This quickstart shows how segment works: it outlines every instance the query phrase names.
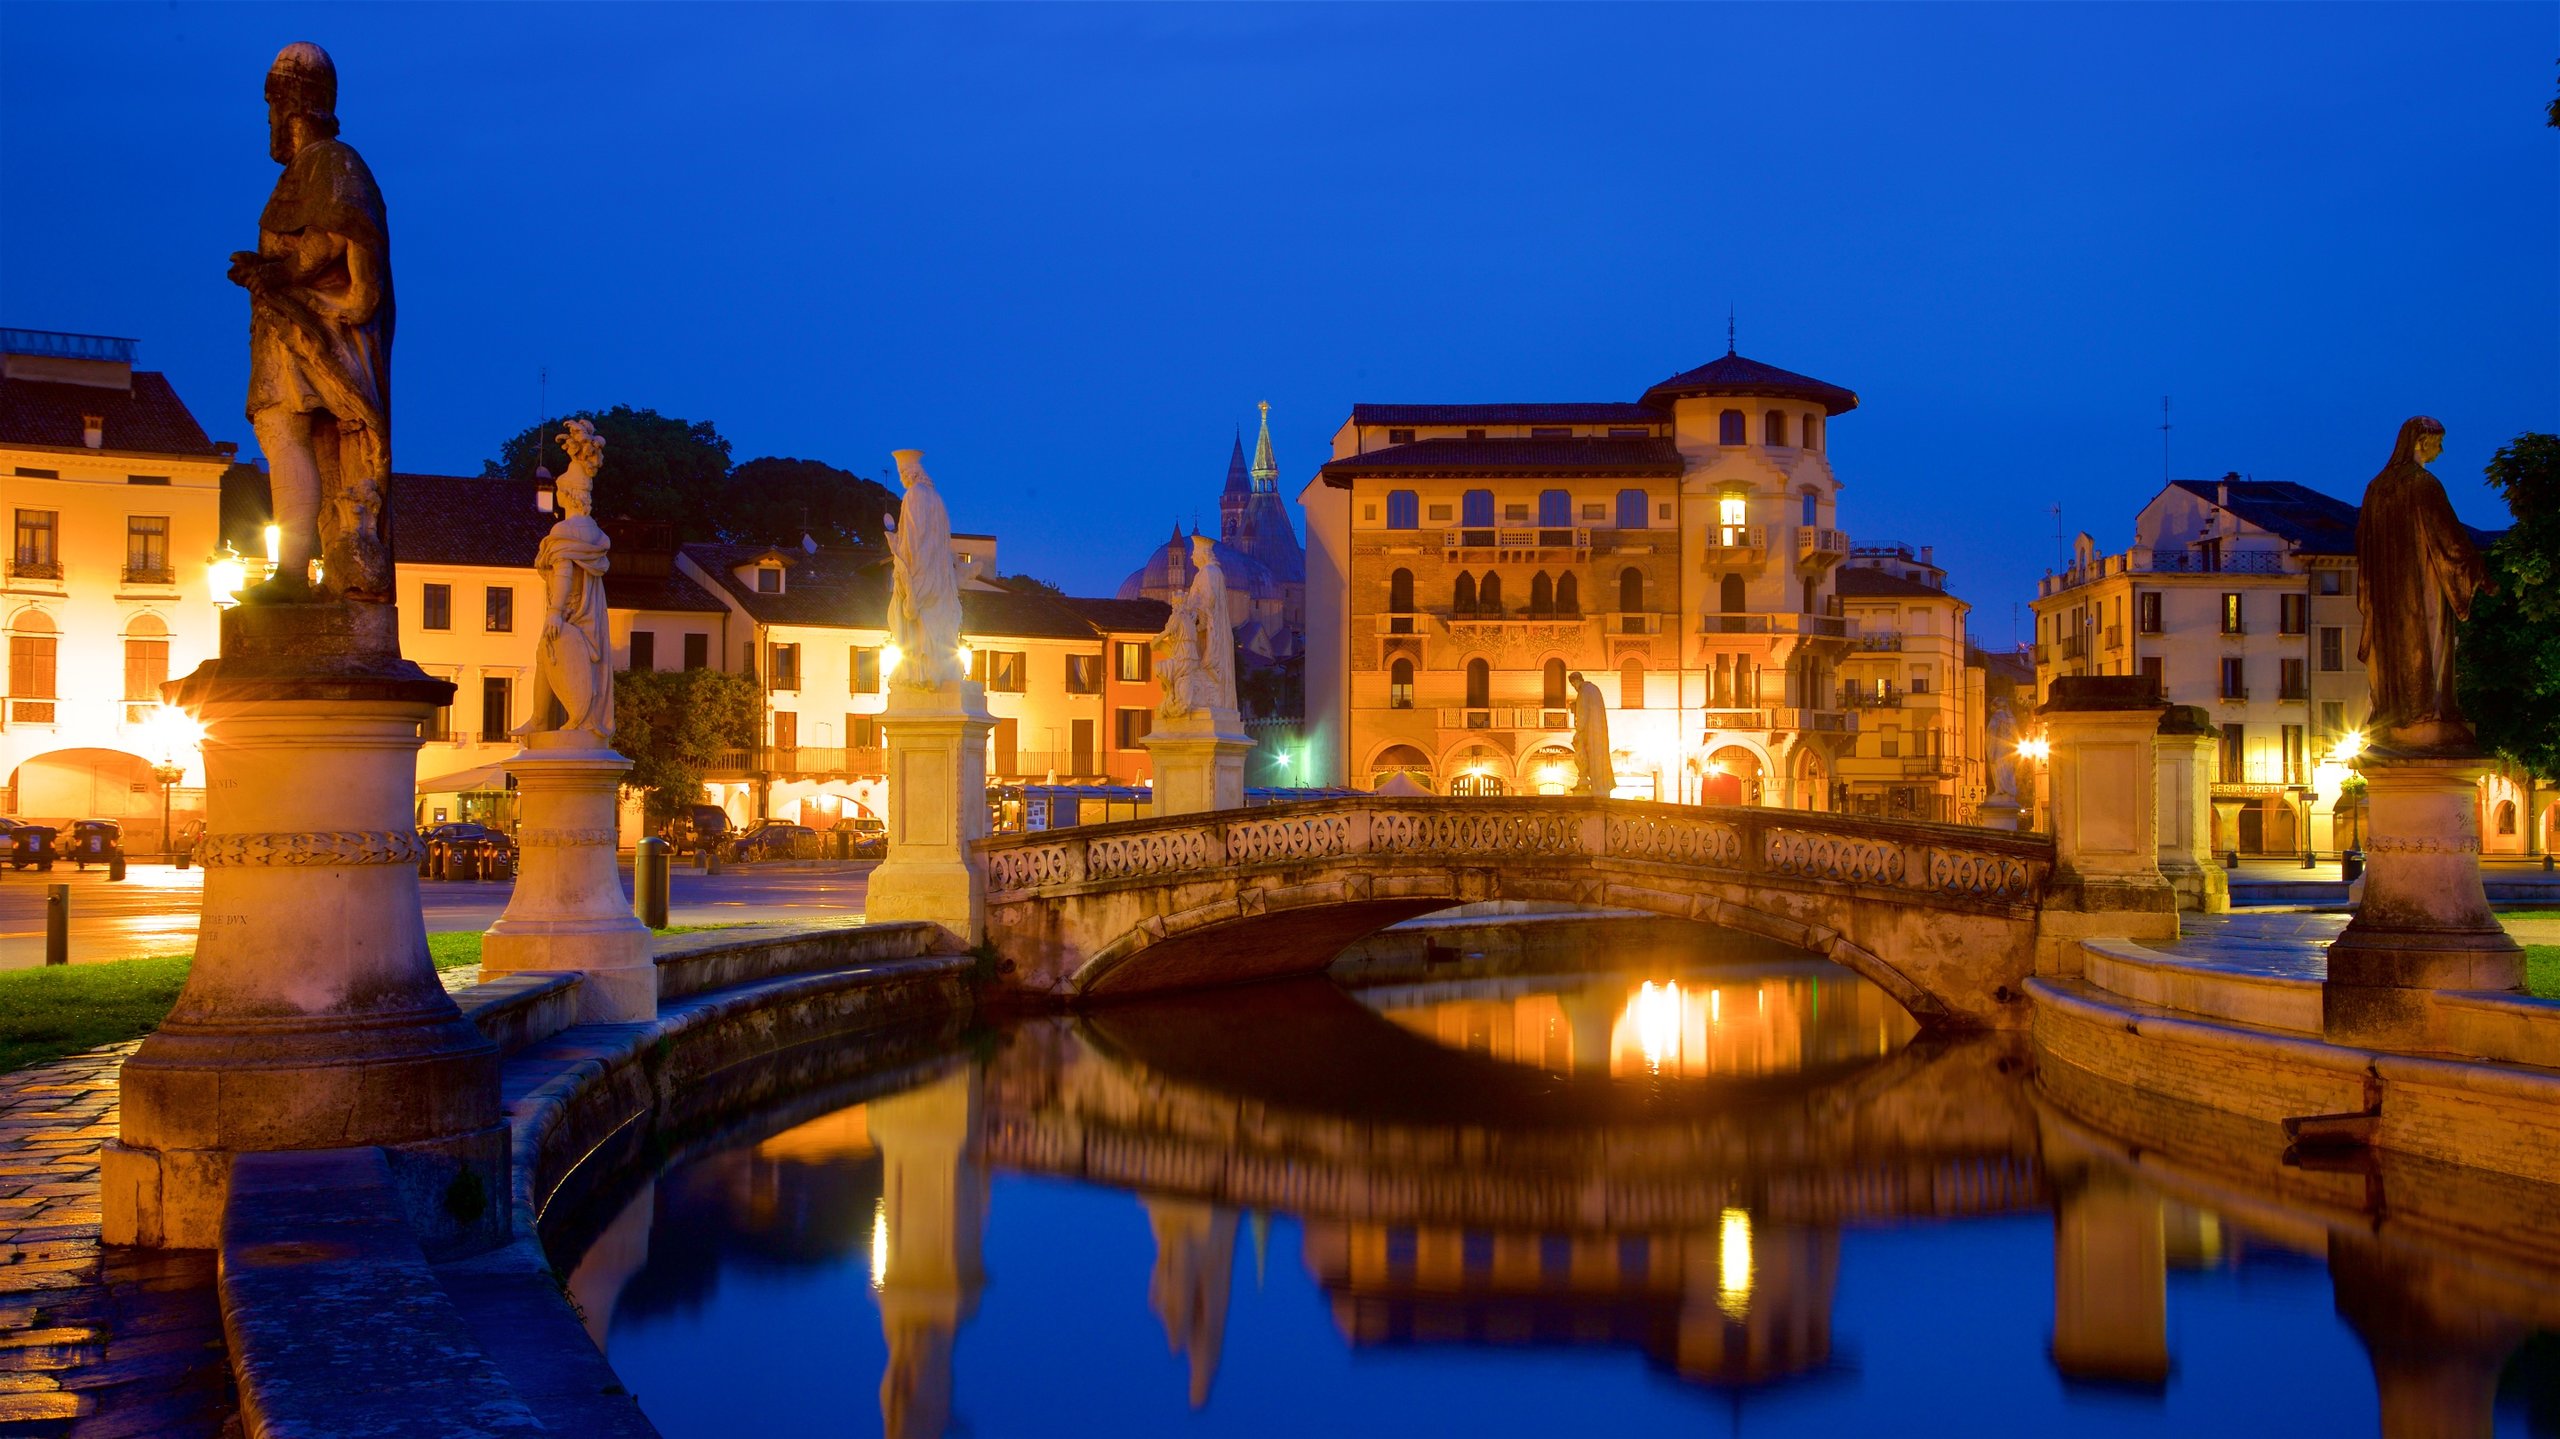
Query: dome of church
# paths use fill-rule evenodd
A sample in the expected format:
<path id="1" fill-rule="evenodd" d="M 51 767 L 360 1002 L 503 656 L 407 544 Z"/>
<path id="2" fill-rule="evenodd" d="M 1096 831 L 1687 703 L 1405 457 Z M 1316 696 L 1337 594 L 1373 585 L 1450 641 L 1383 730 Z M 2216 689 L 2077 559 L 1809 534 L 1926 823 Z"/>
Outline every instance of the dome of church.
<path id="1" fill-rule="evenodd" d="M 1191 538 L 1177 526 L 1167 541 L 1150 554 L 1146 562 L 1123 581 L 1116 594 L 1121 599 L 1149 598 L 1169 601 L 1187 589 L 1196 571 L 1191 558 Z M 1229 596 L 1232 622 L 1240 626 L 1248 622 L 1254 606 L 1277 599 L 1280 587 L 1268 568 L 1256 559 L 1222 541 L 1212 541 L 1212 551 L 1224 573 Z"/>

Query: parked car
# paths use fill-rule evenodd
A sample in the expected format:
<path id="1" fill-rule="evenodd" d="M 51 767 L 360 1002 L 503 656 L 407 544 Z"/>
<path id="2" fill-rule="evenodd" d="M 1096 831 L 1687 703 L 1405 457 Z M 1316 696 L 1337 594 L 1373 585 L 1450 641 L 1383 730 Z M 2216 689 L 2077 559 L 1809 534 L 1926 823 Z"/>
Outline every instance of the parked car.
<path id="1" fill-rule="evenodd" d="M 420 833 L 426 850 L 420 866 L 420 877 L 438 879 L 481 879 L 502 880 L 511 878 L 514 866 L 514 846 L 506 835 L 481 824 L 457 821 L 432 825 Z"/>
<path id="2" fill-rule="evenodd" d="M 68 852 L 78 868 L 84 870 L 92 864 L 107 865 L 124 856 L 124 846 L 120 823 L 112 820 L 88 819 L 73 822 Z"/>
<path id="3" fill-rule="evenodd" d="M 666 824 L 664 836 L 677 856 L 707 850 L 723 849 L 730 836 L 730 824 L 725 812 L 715 805 L 698 804 L 689 807 Z"/>
<path id="4" fill-rule="evenodd" d="M 777 820 L 765 820 L 746 831 L 730 843 L 728 858 L 740 862 L 814 858 L 821 856 L 823 843 L 817 832 L 808 826 Z"/>
<path id="5" fill-rule="evenodd" d="M 0 818 L 0 862 L 19 870 L 35 868 L 43 872 L 50 872 L 58 854 L 57 831 L 52 827 L 12 818 Z"/>
<path id="6" fill-rule="evenodd" d="M 888 838 L 885 822 L 879 819 L 865 817 L 846 821 L 842 827 L 850 831 L 848 853 L 851 858 L 862 859 L 884 858 L 888 850 Z"/>

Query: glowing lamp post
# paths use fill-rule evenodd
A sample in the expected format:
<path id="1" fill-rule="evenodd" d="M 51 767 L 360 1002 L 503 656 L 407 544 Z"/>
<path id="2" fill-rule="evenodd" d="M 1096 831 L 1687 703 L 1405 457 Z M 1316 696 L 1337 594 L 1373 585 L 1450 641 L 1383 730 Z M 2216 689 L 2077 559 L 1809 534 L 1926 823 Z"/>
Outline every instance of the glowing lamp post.
<path id="1" fill-rule="evenodd" d="M 155 780 L 160 784 L 163 800 L 163 859 L 172 861 L 178 854 L 172 822 L 172 795 L 174 787 L 183 779 L 189 767 L 187 755 L 200 741 L 201 729 L 185 711 L 163 703 L 156 707 L 149 725 L 158 757 L 151 767 Z"/>
<path id="2" fill-rule="evenodd" d="M 207 559 L 208 587 L 214 604 L 220 608 L 226 608 L 237 602 L 239 593 L 247 584 L 247 566 L 245 561 L 227 541 Z"/>

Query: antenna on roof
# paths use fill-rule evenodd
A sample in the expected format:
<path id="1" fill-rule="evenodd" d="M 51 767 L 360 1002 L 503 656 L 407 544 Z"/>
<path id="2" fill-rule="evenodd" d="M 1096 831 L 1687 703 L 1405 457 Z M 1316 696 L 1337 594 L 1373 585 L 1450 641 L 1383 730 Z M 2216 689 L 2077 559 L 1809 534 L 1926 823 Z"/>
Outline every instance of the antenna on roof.
<path id="1" fill-rule="evenodd" d="M 1729 300 L 1728 327 L 1728 355 L 1734 355 L 1736 351 L 1736 327 L 1735 308 Z"/>
<path id="2" fill-rule="evenodd" d="M 2054 517 L 2056 526 L 2057 564 L 2059 570 L 2067 574 L 2069 567 L 2068 547 L 2065 542 L 2061 508 L 2058 503 L 2051 507 L 2050 511 Z"/>
<path id="3" fill-rule="evenodd" d="M 2164 484 L 2169 481 L 2171 468 L 2170 455 L 2170 397 L 2163 395 L 2161 402 L 2162 422 L 2159 427 L 2163 437 L 2163 476 Z"/>

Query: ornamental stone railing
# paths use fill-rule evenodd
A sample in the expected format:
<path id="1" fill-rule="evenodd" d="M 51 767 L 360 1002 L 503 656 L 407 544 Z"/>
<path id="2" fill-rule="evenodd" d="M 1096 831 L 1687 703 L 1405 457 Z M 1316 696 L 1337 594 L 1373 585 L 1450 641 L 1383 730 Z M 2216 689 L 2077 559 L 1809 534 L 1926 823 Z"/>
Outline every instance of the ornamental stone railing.
<path id="1" fill-rule="evenodd" d="M 1141 820 L 982 840 L 990 906 L 1102 888 L 1217 880 L 1239 870 L 1339 865 L 1366 857 L 1382 867 L 1437 862 L 1468 866 L 1544 865 L 1583 862 L 1670 866 L 1796 886 L 1854 888 L 1865 898 L 1949 907 L 2032 910 L 2041 900 L 2053 861 L 2050 841 L 1965 827 L 1754 807 L 1696 807 L 1574 797 L 1477 799 L 1352 797 L 1217 814 Z"/>

